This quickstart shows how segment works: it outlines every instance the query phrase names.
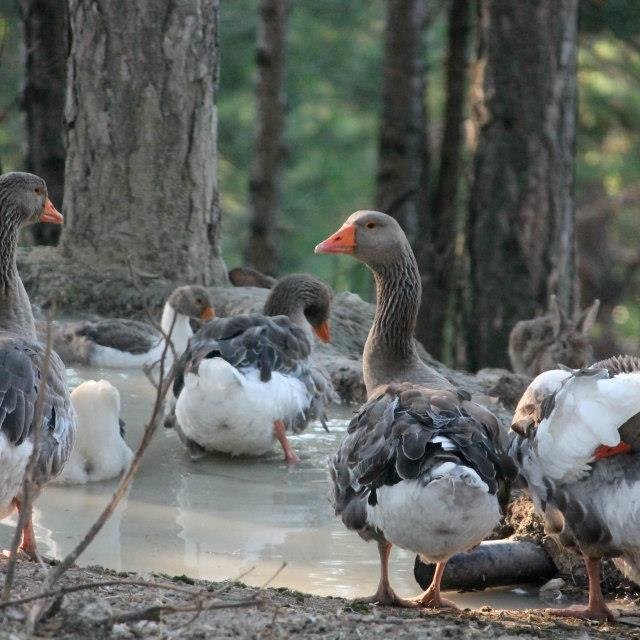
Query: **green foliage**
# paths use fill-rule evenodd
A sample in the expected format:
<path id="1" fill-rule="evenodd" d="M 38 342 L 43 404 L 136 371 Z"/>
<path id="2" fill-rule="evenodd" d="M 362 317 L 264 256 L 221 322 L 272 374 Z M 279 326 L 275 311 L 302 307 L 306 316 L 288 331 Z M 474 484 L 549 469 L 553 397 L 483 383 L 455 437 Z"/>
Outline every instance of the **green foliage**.
<path id="1" fill-rule="evenodd" d="M 368 296 L 371 280 L 363 267 L 346 258 L 313 256 L 313 246 L 334 230 L 352 210 L 373 206 L 380 104 L 380 76 L 385 10 L 385 1 L 351 2 L 344 0 L 297 0 L 291 3 L 289 37 L 287 153 L 284 177 L 280 236 L 283 255 L 282 271 L 314 271 L 339 288 L 352 288 Z M 636 3 L 625 0 L 585 0 L 581 4 L 581 43 L 579 61 L 579 116 L 577 182 L 579 196 L 601 184 L 605 192 L 614 196 L 640 180 L 640 13 Z M 247 238 L 247 196 L 254 132 L 255 33 L 258 20 L 258 0 L 224 0 L 221 4 L 220 44 L 221 48 L 220 87 L 218 99 L 220 161 L 219 166 L 225 259 L 230 267 L 242 264 L 243 248 Z M 23 56 L 19 18 L 16 0 L 0 0 L 0 114 L 8 113 L 0 122 L 0 161 L 5 171 L 22 165 L 24 131 L 19 106 Z M 446 43 L 446 11 L 442 9 L 429 27 L 427 37 L 429 138 L 436 150 L 443 116 L 443 67 Z M 636 204 L 631 203 L 616 216 L 614 234 L 623 246 L 632 248 L 640 229 Z M 631 292 L 627 301 L 632 311 L 629 327 L 640 317 Z M 464 208 L 466 186 L 460 201 Z"/>

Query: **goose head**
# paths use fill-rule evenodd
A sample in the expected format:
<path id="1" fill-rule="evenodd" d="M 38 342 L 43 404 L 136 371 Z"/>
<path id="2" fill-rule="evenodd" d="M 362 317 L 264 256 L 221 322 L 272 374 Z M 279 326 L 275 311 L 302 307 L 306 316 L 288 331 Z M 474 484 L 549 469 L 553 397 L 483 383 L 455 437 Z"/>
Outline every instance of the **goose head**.
<path id="1" fill-rule="evenodd" d="M 168 298 L 168 303 L 177 313 L 187 317 L 206 321 L 215 317 L 215 312 L 212 306 L 208 292 L 203 286 L 197 285 L 190 285 L 176 288 Z"/>
<path id="2" fill-rule="evenodd" d="M 308 274 L 290 274 L 277 281 L 265 303 L 264 312 L 268 316 L 286 315 L 294 322 L 302 326 L 309 326 L 322 342 L 329 342 L 331 338 L 329 321 L 332 296 L 332 292 L 329 286 L 320 279 Z"/>
<path id="3" fill-rule="evenodd" d="M 406 237 L 399 223 L 389 215 L 375 211 L 362 210 L 351 214 L 340 228 L 328 238 L 315 247 L 315 253 L 322 254 L 337 253 L 348 254 L 373 268 L 381 268 L 397 261 L 399 255 L 406 253 L 410 248 Z"/>
<path id="4" fill-rule="evenodd" d="M 48 197 L 46 184 L 43 179 L 33 174 L 18 172 L 12 172 L 0 176 L 0 209 L 3 217 L 0 224 L 16 227 L 38 222 L 47 222 L 57 224 L 62 224 L 63 218 Z"/>

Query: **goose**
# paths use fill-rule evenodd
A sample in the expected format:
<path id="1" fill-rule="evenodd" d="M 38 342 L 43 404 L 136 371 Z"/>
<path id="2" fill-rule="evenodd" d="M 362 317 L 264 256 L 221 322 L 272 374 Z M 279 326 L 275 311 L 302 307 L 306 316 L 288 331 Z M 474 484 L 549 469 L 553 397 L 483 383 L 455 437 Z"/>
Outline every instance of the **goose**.
<path id="1" fill-rule="evenodd" d="M 376 211 L 358 211 L 351 215 L 337 232 L 315 247 L 315 252 L 325 254 L 346 253 L 365 263 L 373 273 L 377 300 L 375 314 L 364 348 L 363 366 L 367 400 L 351 421 L 338 450 L 329 465 L 331 497 L 335 512 L 347 528 L 355 531 L 366 541 L 374 540 L 378 545 L 381 573 L 377 592 L 365 601 L 388 605 L 433 608 L 456 607 L 440 595 L 440 582 L 448 557 L 476 546 L 496 527 L 508 497 L 509 482 L 514 469 L 502 447 L 500 429 L 494 415 L 419 359 L 413 337 L 421 295 L 421 282 L 414 254 L 400 225 L 390 216 Z M 397 596 L 389 583 L 388 564 L 392 544 L 416 553 L 425 561 L 437 563 L 432 583 L 421 595 L 408 601 Z"/>
<path id="2" fill-rule="evenodd" d="M 631 579 L 640 584 L 640 359 L 628 356 L 616 356 L 582 369 L 559 368 L 542 373 L 533 380 L 517 405 L 512 424 L 513 440 L 509 450 L 525 480 L 536 509 L 543 518 L 546 530 L 561 546 L 582 556 L 586 566 L 589 588 L 589 605 L 549 610 L 553 615 L 612 620 L 613 616 L 603 597 L 600 580 L 600 566 L 602 558 L 613 558 L 616 565 Z"/>
<path id="3" fill-rule="evenodd" d="M 84 382 L 73 390 L 70 397 L 78 418 L 78 424 L 76 440 L 66 465 L 62 472 L 53 482 L 63 484 L 83 484 L 116 478 L 129 467 L 134 454 L 124 439 L 124 422 L 119 418 L 121 402 L 118 390 L 106 380 L 90 380 Z"/>
<path id="4" fill-rule="evenodd" d="M 209 320 L 215 316 L 207 290 L 199 285 L 179 286 L 171 293 L 164 306 L 160 324 L 162 332 L 157 331 L 150 323 L 130 319 L 108 318 L 95 321 L 83 321 L 68 323 L 60 327 L 56 339 L 56 347 L 66 365 L 79 364 L 97 367 L 129 368 L 152 364 L 160 360 L 165 346 L 164 335 L 171 335 L 171 340 L 176 356 L 182 355 L 193 332 L 189 319 Z M 167 351 L 168 358 L 173 358 L 173 351 Z"/>
<path id="5" fill-rule="evenodd" d="M 0 519 L 6 517 L 16 509 L 21 510 L 21 489 L 28 462 L 34 447 L 34 438 L 39 434 L 40 449 L 36 464 L 35 482 L 37 490 L 60 473 L 71 452 L 76 430 L 76 415 L 70 400 L 63 363 L 55 352 L 51 353 L 43 396 L 43 408 L 40 420 L 36 423 L 36 403 L 45 364 L 45 347 L 38 341 L 30 302 L 18 272 L 16 262 L 16 249 L 18 234 L 23 225 L 38 222 L 62 224 L 63 218 L 48 198 L 46 184 L 40 177 L 26 173 L 11 172 L 0 176 Z M 19 548 L 32 559 L 38 559 L 38 554 L 31 513 L 28 513 Z"/>
<path id="6" fill-rule="evenodd" d="M 328 374 L 314 359 L 312 352 L 313 332 L 325 342 L 330 340 L 329 316 L 331 291 L 323 281 L 306 274 L 294 274 L 282 278 L 276 283 L 265 303 L 264 314 L 249 314 L 211 320 L 197 332 L 177 365 L 174 386 L 176 428 L 195 460 L 207 451 L 215 451 L 235 455 L 261 456 L 271 450 L 276 440 L 281 444 L 287 463 L 300 461 L 287 439 L 287 432 L 297 433 L 305 429 L 310 420 L 317 418 L 325 424 L 325 405 L 336 398 Z"/>

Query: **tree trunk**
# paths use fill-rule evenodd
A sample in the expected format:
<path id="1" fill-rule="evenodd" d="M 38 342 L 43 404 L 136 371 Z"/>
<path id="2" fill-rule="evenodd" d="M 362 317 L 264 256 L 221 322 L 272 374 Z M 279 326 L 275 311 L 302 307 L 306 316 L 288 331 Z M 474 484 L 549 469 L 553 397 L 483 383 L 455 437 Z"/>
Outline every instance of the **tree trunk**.
<path id="1" fill-rule="evenodd" d="M 22 102 L 26 118 L 27 144 L 26 169 L 44 178 L 47 184 L 49 196 L 59 209 L 63 205 L 65 152 L 63 118 L 66 86 L 67 24 L 67 0 L 19 0 L 26 56 L 25 63 L 25 79 Z M 40 222 L 32 227 L 34 238 L 37 244 L 55 245 L 60 234 L 60 226 Z"/>
<path id="2" fill-rule="evenodd" d="M 216 105 L 218 66 L 218 0 L 138 0 L 134 2 L 94 2 L 90 0 L 69 0 L 70 46 L 68 73 L 68 93 L 65 115 L 68 133 L 65 196 L 66 227 L 63 236 L 64 256 L 110 268 L 126 265 L 129 255 L 140 270 L 158 277 L 192 283 L 226 282 L 226 271 L 219 251 L 220 219 L 217 182 Z"/>
<path id="3" fill-rule="evenodd" d="M 284 152 L 283 138 L 286 106 L 286 37 L 289 0 L 261 0 L 260 15 L 256 46 L 256 60 L 258 72 L 257 91 L 257 125 L 254 155 L 249 187 L 251 218 L 250 234 L 246 254 L 247 262 L 260 271 L 273 275 L 278 272 L 278 216 L 280 205 L 280 186 Z"/>
<path id="4" fill-rule="evenodd" d="M 508 334 L 517 320 L 530 317 L 547 306 L 550 293 L 555 292 L 567 313 L 572 313 L 575 302 L 574 196 L 574 169 L 576 114 L 576 60 L 578 0 L 526 0 L 516 3 L 488 0 L 483 5 L 487 57 L 484 76 L 485 120 L 481 127 L 475 161 L 468 234 L 471 274 L 471 299 L 468 337 L 471 367 L 507 365 Z"/>
<path id="5" fill-rule="evenodd" d="M 412 245 L 417 239 L 419 214 L 423 204 L 424 185 L 426 181 L 425 168 L 426 140 L 425 121 L 425 92 L 424 37 L 426 13 L 424 0 L 388 0 L 385 33 L 384 56 L 382 66 L 382 108 L 379 143 L 376 198 L 376 208 L 396 218 L 403 228 Z"/>
<path id="6" fill-rule="evenodd" d="M 443 358 L 443 341 L 445 326 L 453 300 L 455 285 L 455 253 L 458 232 L 457 205 L 462 159 L 463 131 L 467 78 L 467 53 L 471 30 L 471 0 L 452 0 L 449 13 L 448 51 L 446 69 L 446 95 L 444 128 L 440 152 L 440 163 L 438 177 L 430 208 L 420 216 L 420 244 L 417 252 L 422 279 L 423 293 L 417 328 L 417 336 L 433 356 Z"/>

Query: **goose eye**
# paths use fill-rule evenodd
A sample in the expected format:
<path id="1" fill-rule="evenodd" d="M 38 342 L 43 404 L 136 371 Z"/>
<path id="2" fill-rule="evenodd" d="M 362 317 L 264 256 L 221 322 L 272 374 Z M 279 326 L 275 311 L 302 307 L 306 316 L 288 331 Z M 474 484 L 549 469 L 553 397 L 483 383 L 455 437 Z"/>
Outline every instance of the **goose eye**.
<path id="1" fill-rule="evenodd" d="M 375 222 L 369 221 L 371 222 L 366 223 L 366 225 L 365 225 L 367 229 L 372 229 L 376 227 L 377 226 Z"/>
<path id="2" fill-rule="evenodd" d="M 36 187 L 34 190 L 37 195 L 41 195 L 42 193 L 42 188 L 40 187 Z"/>

